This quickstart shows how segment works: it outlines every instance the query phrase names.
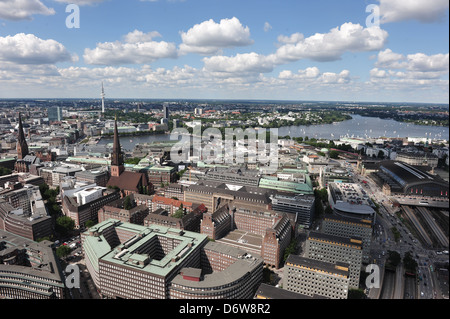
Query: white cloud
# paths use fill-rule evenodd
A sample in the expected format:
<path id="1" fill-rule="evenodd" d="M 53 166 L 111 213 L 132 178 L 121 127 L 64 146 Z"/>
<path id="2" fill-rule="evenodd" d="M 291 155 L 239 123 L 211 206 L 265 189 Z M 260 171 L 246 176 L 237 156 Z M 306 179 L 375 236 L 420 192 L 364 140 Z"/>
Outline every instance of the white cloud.
<path id="1" fill-rule="evenodd" d="M 443 54 L 427 55 L 423 53 L 418 53 L 405 55 L 393 52 L 389 49 L 379 52 L 377 61 L 375 63 L 375 67 L 370 72 L 370 79 L 366 86 L 375 92 L 386 91 L 399 92 L 410 99 L 421 94 L 426 91 L 428 97 L 435 96 L 439 97 L 448 96 L 448 92 L 449 54 Z"/>
<path id="2" fill-rule="evenodd" d="M 264 26 L 264 30 L 265 32 L 269 32 L 272 28 L 272 27 L 269 22 L 265 22 Z"/>
<path id="3" fill-rule="evenodd" d="M 145 63 L 150 63 L 163 58 L 176 58 L 178 54 L 175 44 L 163 41 L 157 42 L 152 40 L 153 37 L 161 35 L 155 32 L 144 33 L 138 30 L 136 30 L 124 36 L 124 42 L 117 41 L 115 42 L 111 42 L 99 43 L 95 49 L 85 49 L 84 55 L 84 59 L 87 64 L 102 65 L 144 64 Z"/>
<path id="4" fill-rule="evenodd" d="M 28 20 L 32 19 L 32 16 L 37 14 L 44 15 L 55 15 L 55 10 L 51 8 L 46 7 L 40 0 L 2 0 L 0 3 L 0 19 L 11 20 L 15 21 L 20 20 Z"/>
<path id="5" fill-rule="evenodd" d="M 18 64 L 33 64 L 37 65 L 44 64 L 53 64 L 58 62 L 75 61 L 79 58 L 72 56 L 62 44 L 52 39 L 46 40 L 41 39 L 32 34 L 19 33 L 13 36 L 0 37 L 0 61 L 10 62 Z"/>
<path id="6" fill-rule="evenodd" d="M 410 20 L 416 20 L 425 23 L 430 23 L 438 21 L 444 17 L 449 6 L 449 0 L 380 0 L 380 7 L 381 23 L 386 23 Z"/>
<path id="7" fill-rule="evenodd" d="M 301 33 L 295 33 L 290 36 L 288 36 L 280 35 L 278 38 L 278 42 L 284 44 L 296 44 L 304 40 L 304 35 Z"/>
<path id="8" fill-rule="evenodd" d="M 382 49 L 386 42 L 389 33 L 376 26 L 365 28 L 358 24 L 348 23 L 342 25 L 330 30 L 330 32 L 325 34 L 317 33 L 307 38 L 302 39 L 301 34 L 295 34 L 289 37 L 280 37 L 279 41 L 287 44 L 280 46 L 275 54 L 277 63 L 281 64 L 296 61 L 303 59 L 309 59 L 315 61 L 332 61 L 339 60 L 344 53 L 349 52 L 359 52 L 374 51 Z"/>
<path id="9" fill-rule="evenodd" d="M 150 32 L 146 33 L 143 32 L 138 30 L 135 30 L 131 32 L 124 36 L 124 41 L 127 43 L 148 42 L 152 41 L 153 38 L 157 37 L 161 37 L 161 35 L 159 32 L 155 31 Z"/>
<path id="10" fill-rule="evenodd" d="M 186 32 L 181 32 L 182 44 L 180 44 L 180 51 L 183 53 L 197 53 L 205 55 L 215 54 L 223 49 L 250 45 L 254 42 L 250 38 L 250 31 L 248 27 L 244 27 L 236 17 L 229 19 L 222 19 L 218 24 L 211 19 L 203 22 L 194 26 Z"/>
<path id="11" fill-rule="evenodd" d="M 244 73 L 268 73 L 272 71 L 274 67 L 274 64 L 270 57 L 269 57 L 252 52 L 253 53 L 238 54 L 232 57 L 224 56 L 216 56 L 205 58 L 203 59 L 205 70 L 212 72 L 218 72 L 227 74 L 232 73 L 237 73 L 235 74 Z"/>
<path id="12" fill-rule="evenodd" d="M 396 53 L 389 49 L 387 49 L 378 53 L 377 60 L 375 64 L 376 68 L 395 69 L 403 69 L 416 72 L 440 72 L 443 74 L 448 73 L 449 69 L 449 54 L 443 54 L 427 55 L 423 53 L 418 53 L 405 55 Z"/>

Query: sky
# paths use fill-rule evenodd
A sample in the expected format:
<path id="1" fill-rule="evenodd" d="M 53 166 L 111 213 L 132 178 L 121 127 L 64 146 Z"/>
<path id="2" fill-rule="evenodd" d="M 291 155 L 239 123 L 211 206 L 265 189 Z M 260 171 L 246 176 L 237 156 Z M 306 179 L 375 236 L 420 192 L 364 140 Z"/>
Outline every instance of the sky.
<path id="1" fill-rule="evenodd" d="M 0 98 L 99 98 L 103 81 L 107 99 L 131 98 L 142 99 L 217 99 L 391 102 L 449 103 L 449 0 L 439 0 L 234 0 L 0 0 Z"/>

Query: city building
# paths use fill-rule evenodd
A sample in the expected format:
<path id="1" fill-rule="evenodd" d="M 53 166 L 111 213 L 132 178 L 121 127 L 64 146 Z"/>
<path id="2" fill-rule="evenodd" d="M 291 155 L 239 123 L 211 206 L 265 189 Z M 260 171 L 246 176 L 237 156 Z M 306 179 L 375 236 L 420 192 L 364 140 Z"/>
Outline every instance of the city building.
<path id="1" fill-rule="evenodd" d="M 168 212 L 162 208 L 156 210 L 147 215 L 144 220 L 144 226 L 148 226 L 152 224 L 161 225 L 167 227 L 196 232 L 200 233 L 201 231 L 200 226 L 203 216 L 207 211 L 206 207 L 203 205 L 193 205 L 196 207 L 190 212 L 186 212 L 181 218 L 170 216 Z"/>
<path id="2" fill-rule="evenodd" d="M 98 186 L 106 187 L 107 183 L 109 179 L 109 173 L 107 170 L 97 169 L 93 169 L 91 170 L 87 170 L 75 172 L 75 176 L 78 182 L 79 181 L 84 181 L 89 183 L 90 184 L 95 184 Z"/>
<path id="3" fill-rule="evenodd" d="M 341 262 L 331 263 L 321 261 L 290 254 L 287 260 L 284 268 L 283 279 L 283 289 L 304 295 L 313 297 L 316 295 L 332 299 L 347 299 L 349 286 L 349 265 Z"/>
<path id="4" fill-rule="evenodd" d="M 38 186 L 28 185 L 14 184 L 12 188 L 2 191 L 0 195 L 0 229 L 4 230 L 31 240 L 37 240 L 52 235 L 52 218 L 48 214 Z"/>
<path id="5" fill-rule="evenodd" d="M 373 228 L 373 224 L 371 220 L 364 219 L 358 220 L 333 215 L 331 216 L 325 216 L 322 222 L 322 226 L 321 231 L 325 234 L 348 238 L 358 237 L 362 239 L 363 253 L 363 263 L 370 263 L 370 250 Z"/>
<path id="6" fill-rule="evenodd" d="M 384 184 L 389 184 L 391 194 L 438 197 L 448 198 L 449 183 L 444 180 L 437 175 L 430 174 L 418 168 L 402 162 L 394 161 L 383 161 L 379 166 L 378 172 L 372 174 L 381 187 Z"/>
<path id="7" fill-rule="evenodd" d="M 278 193 L 271 197 L 272 203 L 272 208 L 274 211 L 286 213 L 290 220 L 293 227 L 293 229 L 297 230 L 297 225 L 301 226 L 305 228 L 310 228 L 314 217 L 315 197 L 311 195 L 294 194 L 286 193 Z"/>
<path id="8" fill-rule="evenodd" d="M 64 299 L 67 293 L 64 283 L 64 275 L 59 260 L 52 247 L 53 243 L 45 240 L 38 243 L 32 239 L 28 239 L 16 234 L 0 229 L 0 299 Z"/>
<path id="9" fill-rule="evenodd" d="M 412 166 L 418 166 L 436 168 L 438 164 L 438 156 L 432 153 L 416 152 L 398 152 L 395 157 L 395 161 L 397 161 L 405 163 Z"/>
<path id="10" fill-rule="evenodd" d="M 159 188 L 164 186 L 164 184 L 170 184 L 175 182 L 176 180 L 176 171 L 175 167 L 165 166 L 151 166 L 147 171 L 147 173 L 148 181 L 154 185 Z"/>
<path id="11" fill-rule="evenodd" d="M 149 208 L 145 205 L 137 205 L 134 200 L 133 195 L 128 196 L 114 201 L 107 204 L 99 209 L 98 214 L 98 222 L 100 223 L 109 219 L 114 219 L 119 220 L 123 222 L 136 224 L 139 225 L 144 225 L 144 220 L 149 213 Z M 130 207 L 126 207 L 125 202 L 128 197 Z"/>
<path id="12" fill-rule="evenodd" d="M 250 255 L 241 249 L 232 247 L 215 242 L 208 242 L 201 251 L 201 268 L 185 268 L 181 270 L 179 275 L 174 278 L 170 287 L 170 298 L 177 299 L 249 299 L 253 297 L 258 287 L 262 281 L 263 265 L 263 261 L 260 257 Z"/>
<path id="13" fill-rule="evenodd" d="M 328 183 L 328 200 L 334 214 L 344 217 L 358 219 L 358 220 L 367 219 L 375 223 L 376 217 L 376 213 L 374 209 L 374 205 L 368 195 L 359 184 L 351 183 Z"/>
<path id="14" fill-rule="evenodd" d="M 111 175 L 106 186 L 109 187 L 115 187 L 119 189 L 122 197 L 127 196 L 131 194 L 137 193 L 141 193 L 145 191 L 149 192 L 153 190 L 153 185 L 149 182 L 146 174 L 138 172 L 125 171 L 124 161 L 123 154 L 120 144 L 118 131 L 117 126 L 117 121 L 116 119 L 114 130 L 114 137 L 113 148 L 111 156 Z"/>
<path id="15" fill-rule="evenodd" d="M 325 167 L 321 167 L 319 176 L 321 185 L 322 187 L 326 188 L 328 187 L 328 183 L 332 182 L 335 183 L 352 183 L 353 181 L 353 177 L 350 169 L 348 168 L 341 167 L 323 166 Z"/>
<path id="16" fill-rule="evenodd" d="M 61 122 L 63 118 L 62 112 L 62 108 L 58 106 L 54 107 L 50 107 L 46 110 L 48 110 L 48 118 L 50 123 L 55 122 Z"/>
<path id="17" fill-rule="evenodd" d="M 154 195 L 152 199 L 152 204 L 151 211 L 154 211 L 160 208 L 162 208 L 168 211 L 169 215 L 173 215 L 180 207 L 187 212 L 191 212 L 193 209 L 193 203 L 174 199 L 156 195 Z"/>
<path id="18" fill-rule="evenodd" d="M 348 264 L 349 274 L 349 279 L 348 286 L 354 288 L 359 288 L 359 283 L 362 261 L 362 239 L 355 237 L 340 237 L 317 232 L 310 232 L 306 240 L 304 257 L 312 259 L 331 263 L 342 262 Z"/>
<path id="19" fill-rule="evenodd" d="M 83 248 L 86 258 L 86 265 L 97 288 L 103 297 L 109 298 L 138 299 L 175 299 L 194 298 L 198 299 L 215 298 L 251 298 L 262 280 L 262 260 L 255 257 L 247 256 L 244 251 L 240 251 L 218 243 L 208 242 L 207 237 L 201 234 L 157 225 L 141 226 L 110 219 L 94 226 L 81 235 Z"/>
<path id="20" fill-rule="evenodd" d="M 64 196 L 62 200 L 62 210 L 64 214 L 74 220 L 76 228 L 84 227 L 87 221 L 97 222 L 98 218 L 98 211 L 104 206 L 120 198 L 120 192 L 114 189 L 109 189 L 102 187 L 95 186 L 90 188 L 75 191 L 71 196 Z"/>

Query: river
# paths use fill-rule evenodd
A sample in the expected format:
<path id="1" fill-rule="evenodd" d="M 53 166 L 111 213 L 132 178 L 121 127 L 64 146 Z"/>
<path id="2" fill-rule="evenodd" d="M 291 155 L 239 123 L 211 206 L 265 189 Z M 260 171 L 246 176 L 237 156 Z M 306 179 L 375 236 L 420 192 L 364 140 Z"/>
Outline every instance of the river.
<path id="1" fill-rule="evenodd" d="M 303 125 L 297 126 L 286 126 L 278 129 L 278 136 L 304 137 L 307 136 L 310 138 L 322 139 L 332 139 L 337 140 L 342 137 L 367 138 L 390 137 L 403 137 L 426 138 L 434 140 L 438 140 L 443 139 L 448 140 L 449 136 L 449 127 L 427 126 L 399 122 L 391 119 L 383 119 L 371 117 L 366 117 L 358 115 L 352 115 L 352 119 L 332 124 L 315 125 L 307 126 Z M 123 148 L 127 150 L 132 150 L 136 144 L 142 143 L 161 142 L 170 140 L 170 135 L 160 134 L 162 135 L 131 136 L 129 137 L 121 137 L 120 142 Z M 113 143 L 113 138 L 102 138 L 98 144 Z"/>

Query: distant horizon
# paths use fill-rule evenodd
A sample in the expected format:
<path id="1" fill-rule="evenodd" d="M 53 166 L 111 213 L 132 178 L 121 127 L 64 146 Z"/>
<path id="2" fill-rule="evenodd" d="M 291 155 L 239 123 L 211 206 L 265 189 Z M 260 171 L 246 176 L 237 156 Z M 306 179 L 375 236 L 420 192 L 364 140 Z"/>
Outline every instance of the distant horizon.
<path id="1" fill-rule="evenodd" d="M 166 102 L 189 101 L 207 101 L 230 102 L 241 102 L 264 103 L 269 102 L 273 103 L 277 102 L 284 103 L 346 103 L 369 104 L 411 104 L 424 105 L 428 104 L 446 106 L 450 106 L 450 103 L 428 102 L 415 102 L 401 101 L 397 102 L 393 101 L 361 101 L 339 100 L 312 100 L 268 99 L 244 99 L 216 98 L 218 99 L 210 98 L 119 98 L 121 97 L 116 98 L 112 97 L 108 98 L 105 97 L 105 101 L 149 101 Z M 89 100 L 102 102 L 100 98 L 65 98 L 57 97 L 51 98 L 47 97 L 33 98 L 25 98 L 15 97 L 13 98 L 0 98 L 0 101 L 12 101 L 16 100 L 31 101 L 41 101 L 64 100 Z"/>

